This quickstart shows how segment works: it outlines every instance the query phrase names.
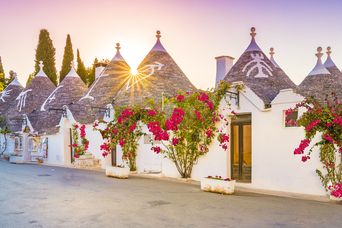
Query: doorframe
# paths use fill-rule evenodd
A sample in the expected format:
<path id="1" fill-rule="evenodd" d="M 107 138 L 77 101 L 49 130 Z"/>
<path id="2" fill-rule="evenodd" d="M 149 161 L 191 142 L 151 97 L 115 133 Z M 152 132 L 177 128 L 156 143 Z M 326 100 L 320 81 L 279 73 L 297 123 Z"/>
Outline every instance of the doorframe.
<path id="1" fill-rule="evenodd" d="M 246 113 L 242 114 L 238 114 L 236 115 L 236 119 L 233 119 L 231 123 L 231 141 L 230 145 L 231 151 L 230 163 L 231 169 L 231 177 L 233 177 L 233 172 L 234 164 L 233 166 L 234 156 L 234 133 L 233 126 L 238 126 L 238 131 L 239 143 L 238 148 L 239 146 L 238 156 L 239 154 L 239 163 L 243 162 L 243 132 L 243 126 L 246 125 L 251 125 L 251 129 L 252 127 L 252 114 L 250 113 Z M 238 176 L 241 177 L 242 173 L 242 165 L 239 164 Z M 252 133 L 251 136 L 252 138 Z M 252 153 L 253 149 L 251 152 Z"/>

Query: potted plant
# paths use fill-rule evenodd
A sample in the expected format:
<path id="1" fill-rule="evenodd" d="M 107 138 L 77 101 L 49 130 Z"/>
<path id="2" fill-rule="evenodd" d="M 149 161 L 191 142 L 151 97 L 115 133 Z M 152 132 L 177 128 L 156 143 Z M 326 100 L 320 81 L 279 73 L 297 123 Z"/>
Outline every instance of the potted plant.
<path id="1" fill-rule="evenodd" d="M 118 165 L 116 166 L 106 166 L 106 176 L 122 179 L 127 179 L 129 175 L 130 171 L 130 168 L 123 165 Z"/>
<path id="2" fill-rule="evenodd" d="M 235 185 L 236 181 L 228 178 L 225 178 L 225 179 L 220 176 L 209 176 L 201 179 L 201 189 L 204 191 L 219 193 L 224 194 L 233 194 L 235 189 Z"/>

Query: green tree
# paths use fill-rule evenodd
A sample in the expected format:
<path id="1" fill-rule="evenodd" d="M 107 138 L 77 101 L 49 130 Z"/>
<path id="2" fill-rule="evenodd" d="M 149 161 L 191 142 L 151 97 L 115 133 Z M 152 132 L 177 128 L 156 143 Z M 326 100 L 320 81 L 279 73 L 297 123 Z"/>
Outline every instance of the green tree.
<path id="1" fill-rule="evenodd" d="M 57 72 L 55 64 L 56 60 L 55 59 L 55 49 L 53 45 L 53 43 L 50 37 L 49 32 L 45 29 L 41 29 L 40 31 L 38 44 L 37 46 L 35 58 L 35 72 L 34 74 L 38 73 L 39 69 L 40 69 L 39 65 L 39 61 L 43 61 L 44 65 L 43 70 L 50 79 L 56 86 L 57 84 Z"/>
<path id="2" fill-rule="evenodd" d="M 71 68 L 71 63 L 74 59 L 74 57 L 72 45 L 70 36 L 69 34 L 67 35 L 66 44 L 64 50 L 64 52 L 62 64 L 61 70 L 59 76 L 60 76 L 59 81 L 60 82 L 62 81 L 69 72 Z"/>
<path id="3" fill-rule="evenodd" d="M 77 49 L 77 73 L 86 85 L 87 83 L 88 85 L 88 73 L 84 64 L 82 60 L 81 59 L 79 49 Z"/>
<path id="4" fill-rule="evenodd" d="M 0 92 L 4 90 L 5 86 L 5 74 L 2 63 L 1 59 L 1 55 L 0 57 Z"/>
<path id="5" fill-rule="evenodd" d="M 31 73 L 28 78 L 26 82 L 26 87 L 28 87 L 28 86 L 34 77 L 36 75 L 33 73 Z"/>
<path id="6" fill-rule="evenodd" d="M 96 64 L 98 64 L 98 62 L 99 62 L 97 58 L 95 58 L 92 66 L 87 68 L 88 76 L 88 86 L 90 86 L 95 80 L 95 72 Z"/>

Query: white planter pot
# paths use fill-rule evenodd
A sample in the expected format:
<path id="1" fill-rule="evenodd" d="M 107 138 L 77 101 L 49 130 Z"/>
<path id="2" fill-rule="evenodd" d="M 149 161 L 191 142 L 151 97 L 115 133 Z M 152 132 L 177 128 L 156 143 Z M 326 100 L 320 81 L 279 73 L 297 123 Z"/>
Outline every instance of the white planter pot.
<path id="1" fill-rule="evenodd" d="M 214 192 L 224 194 L 232 194 L 234 193 L 235 185 L 236 181 L 234 180 L 228 181 L 215 179 L 209 178 L 202 178 L 201 181 L 201 188 L 203 191 Z"/>
<path id="2" fill-rule="evenodd" d="M 334 196 L 330 195 L 330 200 L 337 201 L 342 201 L 342 198 L 338 198 Z"/>
<path id="3" fill-rule="evenodd" d="M 9 162 L 12 163 L 17 163 L 15 164 L 20 163 L 24 163 L 24 157 L 22 156 L 10 156 Z"/>
<path id="4" fill-rule="evenodd" d="M 131 170 L 127 167 L 122 168 L 120 167 L 107 166 L 106 169 L 106 176 L 118 178 L 123 179 L 127 179 L 129 175 L 130 171 Z"/>

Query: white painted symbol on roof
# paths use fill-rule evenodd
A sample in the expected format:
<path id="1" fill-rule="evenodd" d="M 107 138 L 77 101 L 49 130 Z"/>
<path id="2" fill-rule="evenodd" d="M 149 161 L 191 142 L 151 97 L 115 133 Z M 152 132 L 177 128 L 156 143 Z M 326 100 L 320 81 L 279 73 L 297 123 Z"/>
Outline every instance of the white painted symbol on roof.
<path id="1" fill-rule="evenodd" d="M 250 77 L 251 72 L 255 69 L 259 70 L 258 71 L 258 73 L 253 77 L 258 78 L 268 78 L 269 76 L 273 76 L 271 70 L 272 72 L 272 68 L 263 60 L 264 58 L 263 54 L 259 53 L 255 53 L 254 55 L 252 52 L 251 56 L 253 60 L 252 60 L 246 64 L 242 71 L 244 73 L 247 68 L 247 67 L 254 63 L 256 63 L 255 65 L 250 68 L 247 72 L 247 77 Z M 263 68 L 264 69 L 269 75 L 267 75 L 263 72 Z"/>
<path id="2" fill-rule="evenodd" d="M 145 79 L 151 76 L 156 72 L 154 71 L 160 71 L 164 65 L 164 64 L 161 63 L 157 61 L 155 61 L 154 64 L 150 64 L 143 66 L 139 71 L 143 74 L 139 74 L 139 77 L 131 77 L 127 83 L 126 87 L 126 91 L 128 90 L 136 84 Z M 149 73 L 144 73 L 147 72 Z"/>
<path id="3" fill-rule="evenodd" d="M 41 107 L 40 110 L 41 111 L 46 111 L 45 108 L 46 104 L 50 104 L 52 101 L 56 99 L 55 94 L 56 96 L 56 93 L 59 89 L 63 87 L 63 85 L 61 85 L 57 87 L 49 96 L 44 102 Z"/>
<path id="4" fill-rule="evenodd" d="M 4 102 L 6 102 L 5 99 L 5 98 L 10 96 L 10 92 L 13 90 L 4 90 L 4 91 L 0 93 L 1 97 L 0 95 L 0 100 Z"/>
<path id="5" fill-rule="evenodd" d="M 17 107 L 19 112 L 21 112 L 22 108 L 25 107 L 26 103 L 26 100 L 28 92 L 31 92 L 32 90 L 33 89 L 28 89 L 28 90 L 21 92 L 17 98 L 15 99 L 19 101 L 18 102 Z"/>

